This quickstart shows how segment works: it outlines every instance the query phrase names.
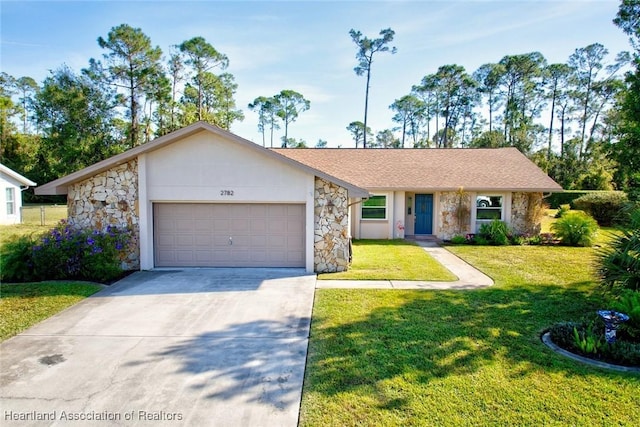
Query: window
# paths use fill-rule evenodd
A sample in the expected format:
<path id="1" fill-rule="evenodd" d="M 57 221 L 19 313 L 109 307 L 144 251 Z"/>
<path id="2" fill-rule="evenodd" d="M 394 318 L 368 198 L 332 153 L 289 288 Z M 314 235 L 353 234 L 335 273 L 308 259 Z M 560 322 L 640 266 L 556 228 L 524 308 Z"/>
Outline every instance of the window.
<path id="1" fill-rule="evenodd" d="M 386 220 L 386 196 L 382 196 L 372 196 L 367 200 L 362 203 L 362 219 L 373 219 Z"/>
<path id="2" fill-rule="evenodd" d="M 15 213 L 15 188 L 9 187 L 10 188 L 6 188 L 6 204 L 7 214 L 10 215 L 14 215 Z"/>
<path id="3" fill-rule="evenodd" d="M 476 221 L 483 221 L 502 220 L 503 196 L 487 195 L 478 195 L 476 199 Z"/>

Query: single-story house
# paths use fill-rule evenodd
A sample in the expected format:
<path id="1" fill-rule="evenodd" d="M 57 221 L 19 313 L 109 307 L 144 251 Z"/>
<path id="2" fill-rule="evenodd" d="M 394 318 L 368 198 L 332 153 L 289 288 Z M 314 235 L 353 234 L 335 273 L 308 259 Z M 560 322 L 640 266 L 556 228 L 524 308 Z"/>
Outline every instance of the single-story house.
<path id="1" fill-rule="evenodd" d="M 135 235 L 127 263 L 128 268 L 143 270 L 162 267 L 303 267 L 310 272 L 342 271 L 348 268 L 351 238 L 403 238 L 409 235 L 434 235 L 445 240 L 456 234 L 474 232 L 479 224 L 494 218 L 505 220 L 518 232 L 535 231 L 539 226 L 532 212 L 539 207 L 544 192 L 561 191 L 561 187 L 515 149 L 456 150 L 309 149 L 268 149 L 207 123 L 198 122 L 37 188 L 35 194 L 67 194 L 70 223 L 83 227 L 103 228 L 109 225 L 129 226 Z"/>
<path id="2" fill-rule="evenodd" d="M 22 191 L 30 187 L 35 187 L 37 184 L 2 164 L 0 164 L 0 185 L 3 189 L 0 194 L 0 205 L 3 205 L 0 209 L 0 224 L 16 224 L 21 222 Z"/>

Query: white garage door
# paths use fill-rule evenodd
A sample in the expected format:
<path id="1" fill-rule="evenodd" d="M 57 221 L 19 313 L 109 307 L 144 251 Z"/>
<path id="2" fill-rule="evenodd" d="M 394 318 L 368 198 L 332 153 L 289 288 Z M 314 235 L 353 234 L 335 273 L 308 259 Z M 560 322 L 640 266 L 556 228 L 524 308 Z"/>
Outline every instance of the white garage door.
<path id="1" fill-rule="evenodd" d="M 305 207 L 301 204 L 189 204 L 157 203 L 154 207 L 154 235 L 155 267 L 305 267 L 305 227 L 304 223 Z"/>

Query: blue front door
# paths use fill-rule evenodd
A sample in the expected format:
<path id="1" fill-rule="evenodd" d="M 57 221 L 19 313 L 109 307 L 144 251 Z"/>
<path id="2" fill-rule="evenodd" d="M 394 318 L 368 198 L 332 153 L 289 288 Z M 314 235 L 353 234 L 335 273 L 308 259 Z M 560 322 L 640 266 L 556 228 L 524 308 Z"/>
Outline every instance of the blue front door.
<path id="1" fill-rule="evenodd" d="M 415 197 L 415 213 L 416 217 L 415 228 L 415 234 L 429 235 L 432 234 L 433 210 L 433 194 L 417 194 Z"/>

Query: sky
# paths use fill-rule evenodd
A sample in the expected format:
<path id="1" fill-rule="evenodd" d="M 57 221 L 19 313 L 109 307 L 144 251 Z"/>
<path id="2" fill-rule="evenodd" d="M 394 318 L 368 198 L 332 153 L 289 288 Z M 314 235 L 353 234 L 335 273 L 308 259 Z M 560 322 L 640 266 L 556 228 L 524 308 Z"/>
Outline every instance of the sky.
<path id="1" fill-rule="evenodd" d="M 40 82 L 52 71 L 65 64 L 78 72 L 87 66 L 90 58 L 101 59 L 105 51 L 98 46 L 97 37 L 106 37 L 111 28 L 124 23 L 141 29 L 166 55 L 171 47 L 196 36 L 202 36 L 219 51 L 229 56 L 230 65 L 226 71 L 234 75 L 238 88 L 235 99 L 245 115 L 244 121 L 233 123 L 231 132 L 262 145 L 262 137 L 257 128 L 257 115 L 246 107 L 258 96 L 273 96 L 285 88 L 298 91 L 311 102 L 311 107 L 289 126 L 289 137 L 305 140 L 312 147 L 320 139 L 328 141 L 329 146 L 353 147 L 354 143 L 346 127 L 351 121 L 363 121 L 366 79 L 354 73 L 356 46 L 348 34 L 352 28 L 371 38 L 377 38 L 381 29 L 392 28 L 397 54 L 377 53 L 372 66 L 368 124 L 375 133 L 395 126 L 389 105 L 410 92 L 412 85 L 419 84 L 423 76 L 434 73 L 441 65 L 461 64 L 470 74 L 484 63 L 497 62 L 506 55 L 541 52 L 549 63 L 565 62 L 576 49 L 597 42 L 603 44 L 610 52 L 608 60 L 612 61 L 618 51 L 629 50 L 628 38 L 612 22 L 620 5 L 618 0 L 512 0 L 316 1 L 140 1 L 14 1 L 0 0 L 0 69 L 14 77 L 29 76 Z"/>

